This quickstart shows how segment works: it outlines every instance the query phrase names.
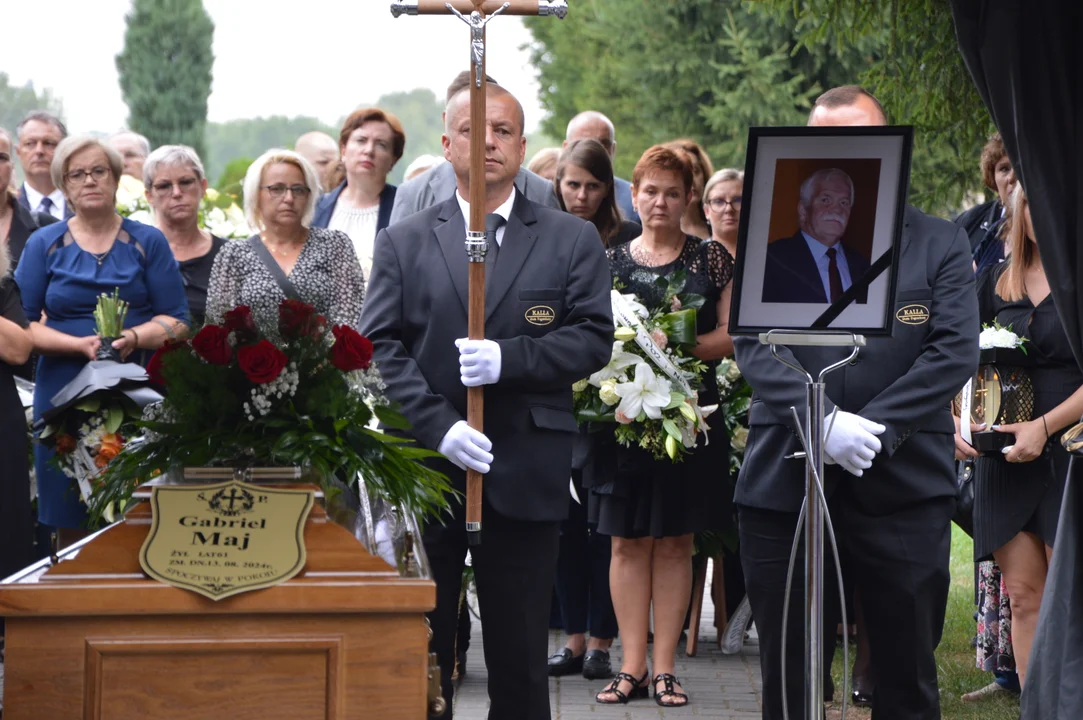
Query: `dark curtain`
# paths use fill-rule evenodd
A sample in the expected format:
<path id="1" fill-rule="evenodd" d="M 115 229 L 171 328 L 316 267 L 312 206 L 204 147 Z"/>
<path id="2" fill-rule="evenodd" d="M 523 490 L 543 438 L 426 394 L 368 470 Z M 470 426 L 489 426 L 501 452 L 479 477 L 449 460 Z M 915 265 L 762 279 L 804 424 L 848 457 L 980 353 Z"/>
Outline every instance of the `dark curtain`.
<path id="1" fill-rule="evenodd" d="M 960 50 L 980 94 L 1001 133 L 1013 165 L 1027 194 L 1039 249 L 1057 309 L 1079 362 L 1083 366 L 1083 297 L 1078 288 L 1083 275 L 1083 253 L 1079 252 L 1083 228 L 1083 12 L 1077 0 L 950 0 Z M 1083 717 L 1083 487 L 1083 458 L 1074 458 L 1067 488 L 1022 702 L 1022 720 L 1078 720 Z"/>

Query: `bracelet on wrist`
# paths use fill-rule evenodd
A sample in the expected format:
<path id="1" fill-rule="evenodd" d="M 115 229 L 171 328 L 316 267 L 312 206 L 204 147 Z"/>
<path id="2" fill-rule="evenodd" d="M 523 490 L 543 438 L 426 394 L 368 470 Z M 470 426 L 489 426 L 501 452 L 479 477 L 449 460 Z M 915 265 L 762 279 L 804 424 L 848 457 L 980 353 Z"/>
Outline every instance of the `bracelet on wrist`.
<path id="1" fill-rule="evenodd" d="M 1047 436 L 1047 440 L 1049 440 L 1051 436 L 1048 427 L 1045 415 L 1041 416 L 1041 417 L 1045 431 Z"/>

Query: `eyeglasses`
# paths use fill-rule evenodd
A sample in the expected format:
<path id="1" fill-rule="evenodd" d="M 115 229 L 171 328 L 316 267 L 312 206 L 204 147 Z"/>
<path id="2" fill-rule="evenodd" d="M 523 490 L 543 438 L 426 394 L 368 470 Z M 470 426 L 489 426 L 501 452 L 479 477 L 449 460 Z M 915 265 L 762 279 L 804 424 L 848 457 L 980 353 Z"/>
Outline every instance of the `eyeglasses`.
<path id="1" fill-rule="evenodd" d="M 265 186 L 259 186 L 263 189 L 268 191 L 272 198 L 278 199 L 284 196 L 289 191 L 294 197 L 303 199 L 307 197 L 311 191 L 309 187 L 299 184 L 288 186 L 280 184 Z"/>
<path id="2" fill-rule="evenodd" d="M 82 182 L 89 176 L 93 178 L 96 182 L 99 182 L 112 172 L 109 169 L 101 166 L 97 166 L 89 170 L 78 169 L 68 172 L 65 176 L 65 180 L 69 183 L 76 184 Z"/>
<path id="3" fill-rule="evenodd" d="M 199 181 L 195 178 L 188 178 L 183 178 L 175 183 L 163 181 L 152 185 L 152 189 L 154 193 L 160 196 L 166 196 L 172 194 L 174 186 L 183 193 L 188 193 Z"/>
<path id="4" fill-rule="evenodd" d="M 716 212 L 722 212 L 727 206 L 731 206 L 735 210 L 740 210 L 742 203 L 742 198 L 738 197 L 731 200 L 727 200 L 723 198 L 716 197 L 710 200 L 708 204 Z"/>

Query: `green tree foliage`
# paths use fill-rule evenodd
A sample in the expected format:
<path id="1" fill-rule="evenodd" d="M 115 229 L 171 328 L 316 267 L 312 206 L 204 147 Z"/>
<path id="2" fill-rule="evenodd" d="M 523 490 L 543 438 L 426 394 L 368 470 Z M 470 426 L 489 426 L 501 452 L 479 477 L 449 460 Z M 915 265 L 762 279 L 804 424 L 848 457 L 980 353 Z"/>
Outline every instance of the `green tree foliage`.
<path id="1" fill-rule="evenodd" d="M 289 117 L 281 116 L 273 116 L 234 120 L 223 123 L 209 122 L 206 129 L 206 155 L 202 156 L 209 179 L 219 177 L 233 161 L 242 158 L 256 158 L 267 150 L 274 148 L 292 149 L 297 138 L 308 131 L 324 131 L 337 139 L 339 129 L 323 123 L 314 117 L 304 116 Z"/>
<path id="2" fill-rule="evenodd" d="M 232 197 L 239 206 L 243 207 L 244 198 L 243 189 L 243 182 L 249 166 L 254 162 L 254 158 L 248 157 L 242 157 L 230 161 L 225 167 L 214 187 L 220 191 Z"/>
<path id="3" fill-rule="evenodd" d="M 617 125 L 617 172 L 626 178 L 644 148 L 682 135 L 693 138 L 706 147 L 716 167 L 743 167 L 749 126 L 803 125 L 814 97 L 829 87 L 862 81 L 878 94 L 895 122 L 917 125 L 911 200 L 928 210 L 943 211 L 958 204 L 964 192 L 980 185 L 977 169 L 978 156 L 989 122 L 979 102 L 951 115 L 915 112 L 922 106 L 943 107 L 949 101 L 927 97 L 946 79 L 965 80 L 967 84 L 950 89 L 951 97 L 973 93 L 967 77 L 959 78 L 946 57 L 942 34 L 955 43 L 949 20 L 938 10 L 928 25 L 898 23 L 892 5 L 941 6 L 939 0 L 898 0 L 894 3 L 854 0 L 766 0 L 758 3 L 735 0 L 579 0 L 562 24 L 543 19 L 526 21 L 535 41 L 532 58 L 539 69 L 542 105 L 550 113 L 542 128 L 550 135 L 562 138 L 567 121 L 580 110 L 595 109 L 606 113 Z M 907 97 L 918 68 L 940 79 L 921 78 L 922 98 Z M 901 65 L 910 75 L 893 75 L 890 63 L 912 58 Z M 846 33 L 822 26 L 846 27 L 848 21 L 863 29 Z M 851 14 L 827 11 L 828 6 L 853 6 Z M 965 128 L 958 121 L 964 112 L 975 113 Z"/>
<path id="4" fill-rule="evenodd" d="M 407 92 L 396 92 L 381 96 L 374 105 L 395 115 L 401 121 L 406 137 L 406 143 L 403 156 L 388 176 L 388 181 L 394 184 L 401 183 L 406 167 L 416 158 L 424 154 L 443 156 L 441 138 L 443 131 L 441 119 L 444 105 L 431 90 L 418 88 Z"/>
<path id="5" fill-rule="evenodd" d="M 211 92 L 213 60 L 212 45 L 214 25 L 200 0 L 133 0 L 131 10 L 126 18 L 125 48 L 116 58 L 123 97 L 129 108 L 129 127 L 147 137 L 154 148 L 164 144 L 185 144 L 203 152 L 208 98 Z"/>

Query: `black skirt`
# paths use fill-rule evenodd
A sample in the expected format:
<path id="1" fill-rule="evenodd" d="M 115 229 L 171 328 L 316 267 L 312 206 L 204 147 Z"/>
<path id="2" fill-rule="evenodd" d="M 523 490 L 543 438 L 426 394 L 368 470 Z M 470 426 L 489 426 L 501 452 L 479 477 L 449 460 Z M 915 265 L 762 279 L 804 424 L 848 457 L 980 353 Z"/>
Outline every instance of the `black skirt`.
<path id="1" fill-rule="evenodd" d="M 1042 457 L 1027 463 L 1008 463 L 1000 456 L 984 455 L 975 460 L 974 493 L 974 561 L 992 560 L 992 553 L 1005 545 L 1020 532 L 1030 532 L 1041 538 L 1046 545 L 1052 547 L 1055 539 L 1070 456 L 1059 444 L 1051 442 Z"/>
<path id="2" fill-rule="evenodd" d="M 624 538 L 671 537 L 710 530 L 723 531 L 732 523 L 733 488 L 729 470 L 730 440 L 721 419 L 707 434 L 708 438 L 701 437 L 696 448 L 680 462 L 654 459 L 650 453 L 637 448 L 617 447 L 611 457 L 614 464 L 611 481 L 594 487 L 592 509 L 600 533 Z"/>

